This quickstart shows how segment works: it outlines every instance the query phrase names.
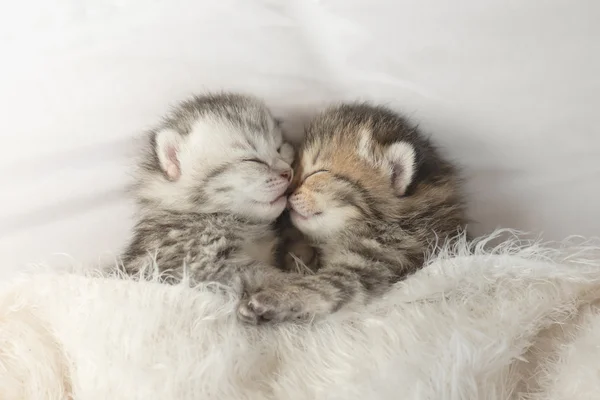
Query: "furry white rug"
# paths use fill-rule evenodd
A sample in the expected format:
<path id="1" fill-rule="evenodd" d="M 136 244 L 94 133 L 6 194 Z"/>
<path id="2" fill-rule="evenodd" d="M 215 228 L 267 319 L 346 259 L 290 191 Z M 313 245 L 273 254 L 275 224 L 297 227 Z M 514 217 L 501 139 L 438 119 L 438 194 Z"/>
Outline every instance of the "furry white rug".
<path id="1" fill-rule="evenodd" d="M 34 273 L 10 284 L 0 292 L 0 399 L 23 399 L 303 399 L 597 399 L 600 392 L 600 314 L 596 305 L 600 297 L 600 252 L 590 246 L 570 246 L 557 251 L 508 241 L 491 252 L 482 251 L 485 241 L 470 249 L 462 242 L 440 255 L 425 269 L 401 283 L 386 297 L 360 312 L 340 314 L 309 326 L 247 327 L 235 321 L 235 294 L 215 294 L 205 287 L 194 289 L 72 273 Z"/>

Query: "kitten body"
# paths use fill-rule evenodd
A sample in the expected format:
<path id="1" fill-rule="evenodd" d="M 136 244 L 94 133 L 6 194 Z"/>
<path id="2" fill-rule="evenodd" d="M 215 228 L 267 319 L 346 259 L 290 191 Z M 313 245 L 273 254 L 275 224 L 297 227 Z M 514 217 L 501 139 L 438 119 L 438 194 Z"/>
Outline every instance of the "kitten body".
<path id="1" fill-rule="evenodd" d="M 428 139 L 401 117 L 385 108 L 359 104 L 347 104 L 328 109 L 311 123 L 299 155 L 296 188 L 289 198 L 292 222 L 319 250 L 321 257 L 319 269 L 315 275 L 301 277 L 291 276 L 286 280 L 265 286 L 240 305 L 249 322 L 279 321 L 320 317 L 344 308 L 361 305 L 386 292 L 391 286 L 422 267 L 429 248 L 464 229 L 466 221 L 459 176 L 454 166 L 442 157 Z"/>
<path id="2" fill-rule="evenodd" d="M 148 134 L 148 142 L 138 168 L 134 189 L 139 209 L 132 239 L 122 257 L 124 271 L 130 274 L 139 273 L 153 262 L 168 281 L 178 282 L 186 272 L 192 284 L 202 281 L 217 281 L 228 285 L 240 283 L 245 285 L 264 280 L 278 273 L 273 266 L 276 247 L 278 242 L 273 225 L 286 206 L 286 193 L 292 174 L 293 149 L 283 139 L 281 131 L 265 105 L 254 97 L 232 94 L 216 94 L 195 97 L 178 105 L 162 124 Z"/>
<path id="3" fill-rule="evenodd" d="M 278 241 L 271 224 L 223 213 L 199 214 L 157 210 L 156 212 L 143 213 L 136 225 L 133 239 L 122 257 L 124 268 L 130 274 L 139 273 L 154 263 L 167 282 L 174 283 L 179 282 L 186 273 L 193 284 L 204 281 L 213 281 L 236 286 L 244 283 L 239 280 L 252 274 L 257 270 L 267 269 L 276 263 L 274 257 Z"/>

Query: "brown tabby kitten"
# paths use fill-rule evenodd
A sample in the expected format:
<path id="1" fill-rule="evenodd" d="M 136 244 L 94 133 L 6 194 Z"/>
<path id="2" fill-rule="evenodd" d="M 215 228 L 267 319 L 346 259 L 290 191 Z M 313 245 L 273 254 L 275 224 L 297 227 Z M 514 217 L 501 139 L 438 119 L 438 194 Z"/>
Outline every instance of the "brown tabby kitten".
<path id="1" fill-rule="evenodd" d="M 427 138 L 400 116 L 385 108 L 361 104 L 349 104 L 329 108 L 314 120 L 307 129 L 296 173 L 296 189 L 290 197 L 291 219 L 295 226 L 313 241 L 322 256 L 319 269 L 315 275 L 301 276 L 290 274 L 286 279 L 264 285 L 240 304 L 238 312 L 241 319 L 251 323 L 269 322 L 320 317 L 344 308 L 363 304 L 386 291 L 395 283 L 402 280 L 423 266 L 427 250 L 433 242 L 441 242 L 465 228 L 466 220 L 460 181 L 455 167 L 441 156 Z"/>

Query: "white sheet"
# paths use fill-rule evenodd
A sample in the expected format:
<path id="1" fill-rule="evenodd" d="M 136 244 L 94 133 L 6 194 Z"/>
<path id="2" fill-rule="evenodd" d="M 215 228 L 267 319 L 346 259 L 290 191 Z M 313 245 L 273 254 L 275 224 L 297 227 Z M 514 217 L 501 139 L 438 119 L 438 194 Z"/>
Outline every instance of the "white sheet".
<path id="1" fill-rule="evenodd" d="M 544 232 L 547 239 L 557 239 L 571 234 L 598 235 L 600 187 L 600 137 L 596 123 L 600 102 L 600 58 L 598 50 L 600 3 L 594 0 L 478 1 L 449 2 L 441 0 L 398 1 L 394 0 L 277 1 L 241 0 L 198 1 L 186 0 L 33 0 L 3 3 L 0 13 L 0 117 L 3 141 L 0 150 L 0 252 L 4 274 L 21 263 L 64 260 L 51 255 L 63 251 L 83 262 L 117 254 L 129 234 L 131 206 L 123 194 L 132 138 L 159 118 L 169 104 L 191 93 L 208 89 L 241 89 L 264 96 L 294 133 L 314 110 L 329 101 L 360 98 L 385 103 L 404 111 L 466 168 L 476 234 L 501 226 Z"/>

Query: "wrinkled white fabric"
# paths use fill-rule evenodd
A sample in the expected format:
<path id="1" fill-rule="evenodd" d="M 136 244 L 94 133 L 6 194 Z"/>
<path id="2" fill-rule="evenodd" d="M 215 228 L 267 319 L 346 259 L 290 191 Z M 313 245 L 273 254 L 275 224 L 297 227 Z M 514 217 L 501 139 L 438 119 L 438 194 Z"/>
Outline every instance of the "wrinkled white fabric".
<path id="1" fill-rule="evenodd" d="M 362 99 L 385 103 L 407 114 L 465 168 L 476 235 L 500 226 L 545 233 L 547 239 L 561 239 L 571 234 L 599 235 L 600 145 L 597 116 L 600 105 L 600 54 L 597 50 L 599 2 L 591 0 L 478 1 L 406 0 L 230 0 L 208 1 L 182 0 L 31 0 L 0 5 L 0 113 L 2 145 L 0 151 L 0 252 L 3 258 L 0 276 L 27 262 L 65 262 L 52 254 L 66 252 L 81 260 L 93 262 L 104 256 L 111 258 L 123 247 L 130 227 L 131 206 L 123 193 L 128 176 L 133 137 L 157 121 L 169 105 L 193 92 L 221 89 L 242 90 L 264 96 L 294 136 L 314 111 L 330 101 Z"/>

